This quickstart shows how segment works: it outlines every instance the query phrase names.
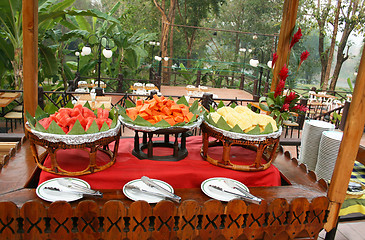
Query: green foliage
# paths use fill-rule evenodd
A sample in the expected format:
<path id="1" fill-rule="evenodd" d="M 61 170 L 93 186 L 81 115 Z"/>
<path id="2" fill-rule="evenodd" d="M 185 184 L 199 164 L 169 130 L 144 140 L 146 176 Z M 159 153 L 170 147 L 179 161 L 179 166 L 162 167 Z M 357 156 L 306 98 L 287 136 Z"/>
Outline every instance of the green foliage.
<path id="1" fill-rule="evenodd" d="M 350 78 L 347 78 L 347 82 L 351 92 L 353 92 L 353 86 Z"/>

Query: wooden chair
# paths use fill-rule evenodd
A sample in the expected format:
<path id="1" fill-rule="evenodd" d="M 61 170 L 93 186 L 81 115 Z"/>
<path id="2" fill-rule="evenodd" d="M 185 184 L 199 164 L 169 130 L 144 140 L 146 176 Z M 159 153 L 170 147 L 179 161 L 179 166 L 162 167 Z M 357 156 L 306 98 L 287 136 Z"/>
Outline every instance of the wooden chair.
<path id="1" fill-rule="evenodd" d="M 308 93 L 309 95 L 308 100 L 308 104 L 312 103 L 313 102 L 317 102 L 317 99 L 315 95 L 317 93 L 313 91 L 309 91 Z"/>
<path id="2" fill-rule="evenodd" d="M 23 106 L 22 105 L 18 105 L 16 106 L 11 110 L 17 112 L 22 112 L 23 110 Z"/>
<path id="3" fill-rule="evenodd" d="M 297 121 L 296 121 L 287 120 L 283 121 L 283 127 L 285 130 L 285 139 L 287 136 L 289 131 L 289 127 L 291 131 L 290 134 L 290 138 L 294 137 L 293 136 L 293 130 L 296 129 L 298 130 L 298 138 L 300 137 L 300 133 L 299 124 Z"/>
<path id="4" fill-rule="evenodd" d="M 8 127 L 8 123 L 10 120 L 10 128 L 12 133 L 17 126 L 16 121 L 18 120 L 20 123 L 21 124 L 23 120 L 23 107 L 22 105 L 18 105 L 21 106 L 21 111 L 15 111 L 14 109 L 6 114 L 4 116 L 6 123 L 6 132 L 7 132 L 9 128 Z M 13 130 L 13 120 L 15 125 Z"/>

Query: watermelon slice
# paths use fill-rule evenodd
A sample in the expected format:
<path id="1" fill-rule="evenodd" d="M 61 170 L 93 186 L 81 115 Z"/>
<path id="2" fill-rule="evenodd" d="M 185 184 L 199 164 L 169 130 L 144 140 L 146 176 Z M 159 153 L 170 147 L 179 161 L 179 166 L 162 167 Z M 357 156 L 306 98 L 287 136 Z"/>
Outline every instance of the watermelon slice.
<path id="1" fill-rule="evenodd" d="M 53 120 L 49 118 L 44 118 L 38 121 L 46 130 L 47 130 L 49 126 Z"/>
<path id="2" fill-rule="evenodd" d="M 95 119 L 95 120 L 98 126 L 99 130 L 100 130 L 103 125 L 104 121 L 104 119 L 98 118 Z"/>
<path id="3" fill-rule="evenodd" d="M 86 131 L 91 127 L 90 133 L 97 133 L 99 128 L 99 131 L 104 131 L 109 129 L 113 124 L 113 120 L 109 118 L 110 113 L 109 110 L 101 108 L 97 109 L 97 114 L 88 108 L 80 105 L 76 105 L 73 109 L 69 108 L 61 108 L 57 113 L 51 114 L 48 118 L 44 118 L 39 120 L 38 130 L 41 129 L 44 133 L 47 129 L 51 133 L 62 134 L 61 129 L 64 133 L 77 134 L 82 134 L 86 133 L 82 131 L 81 127 Z M 113 113 L 111 117 L 116 117 Z M 54 120 L 55 124 L 51 124 Z M 57 127 L 55 131 L 54 125 Z M 78 120 L 80 124 L 77 123 L 77 119 Z M 74 126 L 76 128 L 73 130 Z"/>
<path id="4" fill-rule="evenodd" d="M 73 110 L 70 115 L 72 117 L 77 117 L 78 115 L 82 115 L 82 110 L 78 108 L 77 108 L 73 109 Z"/>
<path id="5" fill-rule="evenodd" d="M 93 117 L 91 118 L 96 118 L 96 117 L 93 111 L 85 107 L 84 106 L 82 113 L 84 117 L 84 118 Z"/>

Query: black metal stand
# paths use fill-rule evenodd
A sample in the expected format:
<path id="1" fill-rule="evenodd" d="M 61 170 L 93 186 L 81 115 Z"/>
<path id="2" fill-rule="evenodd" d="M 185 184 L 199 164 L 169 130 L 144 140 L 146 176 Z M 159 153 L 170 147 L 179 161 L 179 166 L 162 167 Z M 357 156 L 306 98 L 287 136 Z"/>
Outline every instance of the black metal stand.
<path id="1" fill-rule="evenodd" d="M 186 147 L 186 132 L 181 132 L 181 138 L 180 145 L 178 141 L 179 133 L 170 134 L 176 136 L 174 142 L 169 141 L 170 137 L 169 134 L 164 134 L 164 141 L 153 141 L 153 137 L 154 133 L 148 132 L 143 132 L 142 143 L 141 145 L 138 132 L 136 130 L 134 140 L 134 148 L 132 152 L 133 155 L 140 159 L 146 159 L 158 161 L 178 161 L 185 158 L 188 154 Z M 154 147 L 173 148 L 173 154 L 165 156 L 154 156 Z M 145 149 L 147 149 L 147 153 L 144 152 Z"/>

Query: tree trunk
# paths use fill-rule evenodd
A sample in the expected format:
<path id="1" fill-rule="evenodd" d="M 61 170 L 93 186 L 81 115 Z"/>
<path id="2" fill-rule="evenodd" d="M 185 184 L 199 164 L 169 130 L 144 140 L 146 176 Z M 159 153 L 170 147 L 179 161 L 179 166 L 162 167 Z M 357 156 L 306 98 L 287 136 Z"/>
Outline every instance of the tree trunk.
<path id="1" fill-rule="evenodd" d="M 321 2 L 322 1 L 318 0 L 317 10 L 316 8 L 317 15 L 315 16 L 318 24 L 319 32 L 319 46 L 318 48 L 320 57 L 321 67 L 321 77 L 320 86 L 322 86 L 324 82 L 327 65 L 328 59 L 328 50 L 329 49 L 325 50 L 324 42 L 325 38 L 325 24 L 327 20 L 331 4 L 331 0 L 328 1 L 326 7 L 323 9 L 321 9 Z"/>
<path id="2" fill-rule="evenodd" d="M 195 39 L 196 29 L 194 29 L 192 33 L 191 38 L 189 39 L 187 31 L 185 31 L 186 40 L 187 44 L 187 68 L 190 68 L 191 64 L 190 60 L 191 58 L 192 53 L 193 45 Z"/>
<path id="3" fill-rule="evenodd" d="M 235 53 L 234 60 L 232 61 L 237 62 L 239 53 L 240 41 L 238 33 L 236 33 L 235 40 Z"/>
<path id="4" fill-rule="evenodd" d="M 335 64 L 335 69 L 333 74 L 332 79 L 330 86 L 330 90 L 334 91 L 336 86 L 339 75 L 343 62 L 344 62 L 348 59 L 349 55 L 348 56 L 349 47 L 347 50 L 346 56 L 344 52 L 348 38 L 350 34 L 353 29 L 353 27 L 350 27 L 348 23 L 346 23 L 342 37 L 338 48 L 336 66 Z"/>
<path id="5" fill-rule="evenodd" d="M 321 66 L 321 71 L 320 86 L 322 86 L 324 82 L 325 74 L 327 66 L 328 56 L 328 49 L 326 50 L 324 50 L 324 38 L 325 38 L 324 34 L 321 34 L 321 29 L 320 27 L 319 42 L 319 51 Z"/>
<path id="6" fill-rule="evenodd" d="M 173 49 L 173 42 L 174 28 L 172 25 L 170 29 L 169 49 L 170 53 L 168 63 L 168 67 L 169 65 L 170 70 L 172 70 L 172 64 L 173 64 L 172 60 L 174 52 Z M 167 76 L 169 83 L 171 79 L 171 71 L 168 71 Z M 175 13 L 174 13 L 171 20 L 171 24 L 173 25 L 175 21 Z M 175 11 L 175 9 L 172 10 Z"/>
<path id="7" fill-rule="evenodd" d="M 167 15 L 165 11 L 165 0 L 161 0 L 161 5 L 156 1 L 158 0 L 153 0 L 153 1 L 155 5 L 161 13 L 162 17 L 161 16 L 162 21 L 161 26 L 161 42 L 160 46 L 161 50 L 161 58 L 168 57 L 168 42 L 170 26 L 171 21 L 174 17 L 175 12 L 176 0 L 170 0 L 170 7 Z M 162 60 L 162 67 L 163 65 L 162 72 L 162 83 L 167 84 L 169 84 L 169 75 L 167 74 L 169 63 L 169 61 L 166 61 Z"/>
<path id="8" fill-rule="evenodd" d="M 345 62 L 348 58 L 348 54 L 345 58 L 344 54 L 340 54 L 343 56 L 338 56 L 336 64 L 334 70 L 333 74 L 332 79 L 329 90 L 332 91 L 334 91 L 336 86 L 339 75 L 343 62 Z"/>
<path id="9" fill-rule="evenodd" d="M 336 42 L 336 38 L 338 29 L 339 15 L 342 2 L 342 0 L 338 0 L 337 7 L 335 13 L 334 27 L 331 41 L 331 45 L 329 51 L 327 62 L 327 66 L 326 66 L 324 78 L 322 86 L 322 90 L 326 90 L 328 86 L 329 79 L 331 68 L 333 57 Z"/>
<path id="10" fill-rule="evenodd" d="M 167 23 L 167 18 L 163 16 L 162 17 L 161 38 L 161 42 L 160 47 L 161 45 L 162 69 L 162 83 L 167 84 L 169 83 L 165 73 L 166 67 L 168 66 L 168 62 L 166 61 L 164 61 L 164 57 L 167 57 L 168 55 L 168 40 L 169 26 Z"/>
<path id="11" fill-rule="evenodd" d="M 352 7 L 348 9 L 348 10 L 346 18 L 345 26 L 343 30 L 342 37 L 339 44 L 337 54 L 337 60 L 332 78 L 332 80 L 330 86 L 330 90 L 335 90 L 335 89 L 339 75 L 343 62 L 344 62 L 348 59 L 349 55 L 348 54 L 349 48 L 347 49 L 346 56 L 344 52 L 349 36 L 355 27 L 358 23 L 357 21 L 353 21 L 353 16 L 356 16 L 356 11 L 362 12 L 363 5 L 360 10 L 359 8 L 358 1 L 351 1 L 350 6 Z"/>

